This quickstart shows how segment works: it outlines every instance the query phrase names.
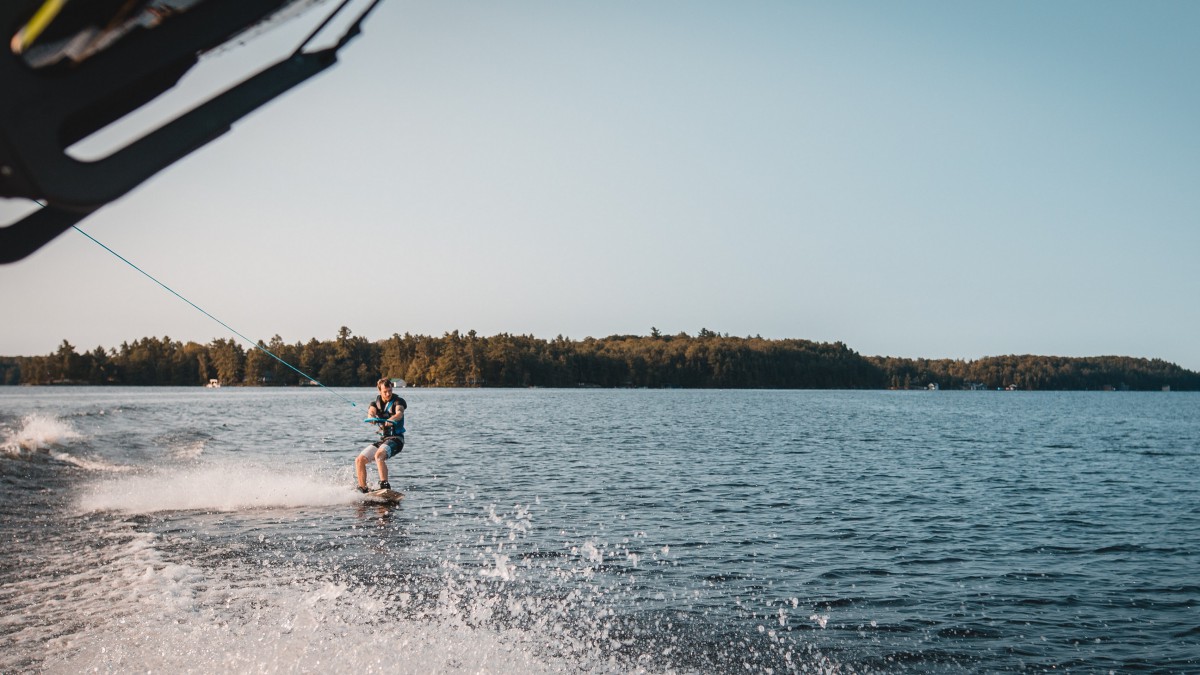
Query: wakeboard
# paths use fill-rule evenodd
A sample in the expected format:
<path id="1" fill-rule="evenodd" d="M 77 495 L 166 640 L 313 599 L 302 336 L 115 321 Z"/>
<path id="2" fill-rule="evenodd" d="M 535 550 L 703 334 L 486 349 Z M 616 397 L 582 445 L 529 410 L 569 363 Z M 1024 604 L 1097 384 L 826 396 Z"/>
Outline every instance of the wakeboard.
<path id="1" fill-rule="evenodd" d="M 390 489 L 382 489 L 362 494 L 363 501 L 371 503 L 397 503 L 404 498 L 403 494 Z"/>

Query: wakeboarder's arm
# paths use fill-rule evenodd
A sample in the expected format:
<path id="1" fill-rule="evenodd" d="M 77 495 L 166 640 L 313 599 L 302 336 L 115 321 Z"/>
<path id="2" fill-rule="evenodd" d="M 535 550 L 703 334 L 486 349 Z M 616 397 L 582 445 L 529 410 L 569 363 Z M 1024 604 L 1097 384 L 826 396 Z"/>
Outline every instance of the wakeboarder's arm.
<path id="1" fill-rule="evenodd" d="M 406 408 L 402 404 L 397 406 L 395 414 L 389 418 L 392 421 L 399 421 L 403 420 L 404 414 Z"/>

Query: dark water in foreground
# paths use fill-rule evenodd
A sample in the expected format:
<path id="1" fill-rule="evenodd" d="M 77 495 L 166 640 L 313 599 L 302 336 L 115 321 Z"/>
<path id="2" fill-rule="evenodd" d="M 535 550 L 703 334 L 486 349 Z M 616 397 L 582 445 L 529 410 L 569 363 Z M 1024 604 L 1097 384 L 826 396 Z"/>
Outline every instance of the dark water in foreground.
<path id="1" fill-rule="evenodd" d="M 399 507 L 362 505 L 350 490 L 352 456 L 371 436 L 360 420 L 371 390 L 346 390 L 359 409 L 318 390 L 5 388 L 0 389 L 0 627 L 0 671 L 350 672 L 949 672 L 1033 670 L 1194 672 L 1200 669 L 1200 394 L 1153 393 L 409 390 L 408 446 L 392 466 L 392 485 L 408 495 Z"/>

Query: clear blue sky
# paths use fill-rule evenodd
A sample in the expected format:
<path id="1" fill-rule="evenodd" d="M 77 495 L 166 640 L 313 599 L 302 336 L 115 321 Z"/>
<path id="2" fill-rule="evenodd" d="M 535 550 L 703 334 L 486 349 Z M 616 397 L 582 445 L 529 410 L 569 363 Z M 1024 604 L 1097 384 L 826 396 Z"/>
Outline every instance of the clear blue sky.
<path id="1" fill-rule="evenodd" d="M 1120 355 L 1165 359 L 1200 370 L 1200 78 L 1200 2 L 593 2 L 419 3 L 385 0 L 335 68 L 254 114 L 222 137 L 82 223 L 81 227 L 252 339 L 332 339 L 341 325 L 374 340 L 406 332 L 440 335 L 454 329 L 572 337 L 700 331 L 845 342 L 862 354 L 967 359 L 999 354 Z M 23 262 L 0 268 L 0 354 L 46 354 L 65 338 L 82 351 L 151 335 L 206 342 L 228 332 L 71 231 Z M 209 63 L 195 80 L 228 78 L 225 63 L 295 43 L 288 26 Z M 14 204 L 0 201 L 0 217 L 11 222 Z"/>

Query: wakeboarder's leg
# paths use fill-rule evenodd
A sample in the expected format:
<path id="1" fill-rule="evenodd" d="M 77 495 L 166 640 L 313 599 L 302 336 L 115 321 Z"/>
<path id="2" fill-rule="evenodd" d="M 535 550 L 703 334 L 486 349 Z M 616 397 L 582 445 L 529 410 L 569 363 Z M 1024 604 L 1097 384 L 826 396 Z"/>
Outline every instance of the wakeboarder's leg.
<path id="1" fill-rule="evenodd" d="M 369 446 L 355 459 L 356 476 L 359 489 L 364 489 L 367 487 L 366 476 L 366 466 L 368 461 L 367 450 L 374 450 L 373 446 Z"/>
<path id="2" fill-rule="evenodd" d="M 381 483 L 388 483 L 388 474 L 386 462 L 386 452 L 381 447 L 376 456 L 376 461 L 379 477 Z"/>

